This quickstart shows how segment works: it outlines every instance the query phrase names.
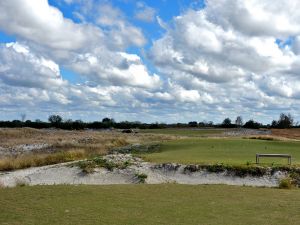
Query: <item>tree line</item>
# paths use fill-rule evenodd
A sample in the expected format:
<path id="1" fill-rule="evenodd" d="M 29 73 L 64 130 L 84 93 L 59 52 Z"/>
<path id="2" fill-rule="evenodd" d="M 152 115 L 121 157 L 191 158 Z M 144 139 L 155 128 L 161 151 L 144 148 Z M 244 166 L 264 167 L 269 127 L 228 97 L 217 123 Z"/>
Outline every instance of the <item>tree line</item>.
<path id="1" fill-rule="evenodd" d="M 106 129 L 110 128 L 123 129 L 132 129 L 136 128 L 141 129 L 151 129 L 174 128 L 240 128 L 247 128 L 251 129 L 268 128 L 277 128 L 282 129 L 286 128 L 299 127 L 297 123 L 294 122 L 294 118 L 289 114 L 281 113 L 278 120 L 274 120 L 269 124 L 265 125 L 256 121 L 252 119 L 244 123 L 241 116 L 237 116 L 237 118 L 233 121 L 229 118 L 225 118 L 221 124 L 215 124 L 211 121 L 205 121 L 199 122 L 195 121 L 191 121 L 187 123 L 175 123 L 171 124 L 161 123 L 144 123 L 137 121 L 132 122 L 128 121 L 117 122 L 112 118 L 105 117 L 100 121 L 89 122 L 85 122 L 81 120 L 74 120 L 68 119 L 64 120 L 60 115 L 50 115 L 47 122 L 39 120 L 32 121 L 30 120 L 25 120 L 26 115 L 22 114 L 21 116 L 21 120 L 5 121 L 0 121 L 0 127 L 16 128 L 19 127 L 28 127 L 40 129 L 45 128 L 56 128 L 70 130 L 95 129 Z"/>

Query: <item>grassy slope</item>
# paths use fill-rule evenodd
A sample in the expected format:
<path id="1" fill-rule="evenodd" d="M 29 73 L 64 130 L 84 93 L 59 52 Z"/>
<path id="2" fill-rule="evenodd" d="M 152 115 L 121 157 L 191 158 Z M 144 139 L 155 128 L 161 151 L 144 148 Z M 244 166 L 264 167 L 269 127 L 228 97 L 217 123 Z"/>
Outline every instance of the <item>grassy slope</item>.
<path id="1" fill-rule="evenodd" d="M 186 140 L 179 140 L 163 143 L 161 148 L 162 152 L 147 154 L 142 156 L 147 160 L 157 162 L 167 162 L 190 163 L 217 163 L 240 164 L 245 164 L 247 161 L 255 164 L 255 153 L 283 153 L 292 154 L 292 159 L 294 164 L 300 164 L 300 142 L 290 141 L 270 141 L 246 139 L 188 139 Z M 273 163 L 271 162 L 287 164 L 287 159 L 268 158 L 262 158 L 261 163 Z"/>
<path id="2" fill-rule="evenodd" d="M 48 224 L 73 224 L 112 224 L 117 225 L 132 224 L 169 224 L 193 224 L 218 225 L 222 224 L 241 225 L 251 225 L 255 224 L 266 225 L 288 224 L 293 225 L 299 224 L 300 218 L 300 190 L 288 190 L 225 186 L 197 186 L 175 185 L 117 185 L 115 186 L 46 186 L 24 187 L 9 189 L 0 189 L 0 224 L 37 224 L 41 225 Z"/>

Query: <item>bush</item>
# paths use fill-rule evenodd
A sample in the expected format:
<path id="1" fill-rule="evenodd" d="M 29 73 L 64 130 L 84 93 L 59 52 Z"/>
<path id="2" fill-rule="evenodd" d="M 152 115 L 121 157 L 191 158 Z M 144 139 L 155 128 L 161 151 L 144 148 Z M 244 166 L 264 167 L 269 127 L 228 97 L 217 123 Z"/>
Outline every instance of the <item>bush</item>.
<path id="1" fill-rule="evenodd" d="M 289 176 L 288 178 L 283 178 L 285 179 L 280 180 L 279 187 L 281 189 L 291 189 L 293 185 L 292 184 L 292 180 Z"/>
<path id="2" fill-rule="evenodd" d="M 136 173 L 135 175 L 139 182 L 140 183 L 145 183 L 146 179 L 147 179 L 148 175 L 144 173 Z"/>

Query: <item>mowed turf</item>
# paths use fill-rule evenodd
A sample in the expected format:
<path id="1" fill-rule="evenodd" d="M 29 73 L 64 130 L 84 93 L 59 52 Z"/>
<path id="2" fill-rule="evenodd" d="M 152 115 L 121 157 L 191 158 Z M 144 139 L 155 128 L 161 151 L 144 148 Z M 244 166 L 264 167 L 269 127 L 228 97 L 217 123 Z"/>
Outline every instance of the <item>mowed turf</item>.
<path id="1" fill-rule="evenodd" d="M 244 139 L 212 138 L 203 138 L 199 139 L 191 139 L 179 140 L 162 143 L 160 152 L 141 155 L 145 160 L 149 161 L 162 163 L 163 162 L 173 162 L 186 164 L 189 163 L 209 164 L 214 163 L 237 164 L 255 163 L 255 159 L 256 153 L 273 153 L 292 154 L 292 164 L 300 164 L 300 142 L 296 141 L 272 141 L 266 140 Z M 287 159 L 283 158 L 263 158 L 259 161 L 268 164 L 272 163 L 277 164 L 287 164 Z"/>
<path id="2" fill-rule="evenodd" d="M 168 185 L 126 185 L 104 186 L 46 186 L 22 187 L 0 190 L 0 224 L 37 225 L 69 224 L 75 225 L 79 224 L 92 225 L 98 224 L 131 225 L 151 225 L 155 224 L 176 225 L 196 225 L 218 225 L 222 224 L 239 225 L 251 225 L 255 224 L 264 225 L 280 225 L 285 224 L 298 225 L 300 220 L 300 190 L 284 190 L 278 189 L 212 185 L 196 186 L 170 184 Z"/>

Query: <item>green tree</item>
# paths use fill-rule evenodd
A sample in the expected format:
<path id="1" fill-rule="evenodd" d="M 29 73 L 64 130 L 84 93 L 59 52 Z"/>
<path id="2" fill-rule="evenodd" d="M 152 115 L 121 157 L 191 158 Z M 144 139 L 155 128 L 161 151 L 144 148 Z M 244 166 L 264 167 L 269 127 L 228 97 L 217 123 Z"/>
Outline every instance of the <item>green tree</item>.
<path id="1" fill-rule="evenodd" d="M 50 115 L 48 119 L 49 122 L 53 125 L 60 125 L 58 124 L 62 123 L 63 120 L 61 116 L 57 115 Z"/>

